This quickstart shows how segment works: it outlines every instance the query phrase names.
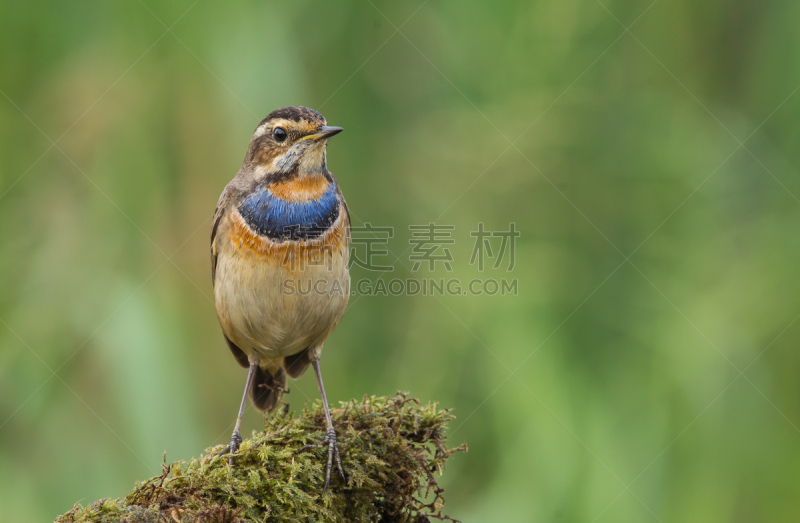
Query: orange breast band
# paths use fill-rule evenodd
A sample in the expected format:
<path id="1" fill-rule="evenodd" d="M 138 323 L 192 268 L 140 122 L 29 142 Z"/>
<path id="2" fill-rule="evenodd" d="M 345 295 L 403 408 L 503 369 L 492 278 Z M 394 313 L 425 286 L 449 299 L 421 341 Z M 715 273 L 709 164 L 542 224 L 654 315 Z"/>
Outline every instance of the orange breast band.
<path id="1" fill-rule="evenodd" d="M 269 186 L 268 189 L 274 196 L 292 202 L 304 202 L 318 199 L 324 195 L 328 190 L 330 183 L 327 179 L 322 176 L 315 176 L 307 178 L 276 182 Z"/>

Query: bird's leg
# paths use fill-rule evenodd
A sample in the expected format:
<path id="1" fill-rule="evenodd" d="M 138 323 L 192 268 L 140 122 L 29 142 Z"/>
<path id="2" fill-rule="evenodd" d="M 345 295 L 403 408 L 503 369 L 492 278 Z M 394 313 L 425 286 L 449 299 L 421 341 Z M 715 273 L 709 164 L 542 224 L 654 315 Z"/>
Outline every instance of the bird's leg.
<path id="1" fill-rule="evenodd" d="M 329 485 L 332 466 L 334 457 L 342 479 L 346 481 L 345 475 L 342 468 L 336 433 L 333 424 L 322 379 L 318 361 L 312 361 L 312 365 L 315 371 L 321 395 L 325 413 L 327 426 L 325 436 L 322 442 L 318 444 L 305 445 L 299 452 L 325 445 L 328 445 L 328 455 L 326 471 L 326 478 L 323 490 L 323 494 Z"/>
<path id="2" fill-rule="evenodd" d="M 237 419 L 229 446 L 222 450 L 218 455 L 231 454 L 229 458 L 229 465 L 233 465 L 233 454 L 237 452 L 242 441 L 242 438 L 240 434 L 240 428 L 242 421 L 248 395 L 258 363 L 251 363 L 249 369 L 247 377 L 246 384 Z"/>

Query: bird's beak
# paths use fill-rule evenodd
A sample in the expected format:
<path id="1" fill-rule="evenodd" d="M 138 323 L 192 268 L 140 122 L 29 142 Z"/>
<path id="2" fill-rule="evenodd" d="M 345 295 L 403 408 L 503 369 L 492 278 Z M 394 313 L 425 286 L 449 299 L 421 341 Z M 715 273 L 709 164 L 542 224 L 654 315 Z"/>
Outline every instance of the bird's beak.
<path id="1" fill-rule="evenodd" d="M 321 126 L 316 133 L 304 137 L 300 140 L 306 140 L 319 141 L 324 140 L 333 136 L 339 133 L 344 130 L 342 127 L 330 126 Z"/>

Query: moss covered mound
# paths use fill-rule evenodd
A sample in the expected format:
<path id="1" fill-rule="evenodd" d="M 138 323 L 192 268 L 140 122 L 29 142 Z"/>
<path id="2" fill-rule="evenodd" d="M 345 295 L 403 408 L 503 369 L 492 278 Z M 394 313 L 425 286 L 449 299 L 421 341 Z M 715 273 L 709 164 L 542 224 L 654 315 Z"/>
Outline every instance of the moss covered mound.
<path id="1" fill-rule="evenodd" d="M 227 456 L 215 457 L 222 446 L 208 449 L 200 459 L 164 464 L 161 475 L 139 483 L 124 499 L 98 501 L 86 507 L 77 506 L 55 520 L 63 523 L 106 522 L 196 522 L 233 523 L 249 521 L 304 521 L 349 522 L 355 521 L 424 522 L 431 518 L 450 519 L 442 513 L 444 491 L 437 484 L 436 477 L 442 473 L 446 459 L 456 452 L 466 450 L 466 444 L 449 450 L 445 443 L 445 426 L 454 417 L 436 404 L 423 405 L 403 393 L 387 398 L 366 397 L 361 401 L 353 400 L 332 411 L 347 482 L 332 473 L 331 487 L 323 494 L 327 446 L 300 453 L 302 445 L 320 442 L 324 435 L 325 422 L 322 405 L 318 402 L 298 415 L 276 413 L 265 417 L 265 430 L 244 441 L 232 468 L 227 464 Z"/>

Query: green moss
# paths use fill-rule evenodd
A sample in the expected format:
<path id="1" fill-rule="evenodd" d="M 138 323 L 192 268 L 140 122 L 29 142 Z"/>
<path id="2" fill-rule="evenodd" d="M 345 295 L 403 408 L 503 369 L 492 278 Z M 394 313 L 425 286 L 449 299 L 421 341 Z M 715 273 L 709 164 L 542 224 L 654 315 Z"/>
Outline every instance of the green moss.
<path id="1" fill-rule="evenodd" d="M 277 413 L 265 417 L 265 430 L 244 441 L 232 467 L 227 464 L 227 456 L 215 456 L 222 446 L 208 449 L 200 459 L 164 464 L 161 475 L 139 483 L 124 499 L 102 500 L 85 507 L 77 506 L 55 520 L 62 523 L 113 522 L 194 522 L 235 523 L 247 521 L 342 522 L 362 521 L 423 522 L 431 518 L 450 519 L 442 513 L 444 491 L 437 484 L 436 477 L 442 473 L 446 459 L 456 452 L 466 450 L 466 444 L 450 449 L 446 448 L 445 426 L 454 416 L 434 404 L 423 405 L 403 393 L 387 398 L 366 397 L 360 402 L 353 400 L 332 411 L 347 482 L 333 475 L 328 492 L 323 493 L 327 446 L 300 453 L 301 446 L 322 440 L 325 425 L 321 402 L 297 415 Z"/>

